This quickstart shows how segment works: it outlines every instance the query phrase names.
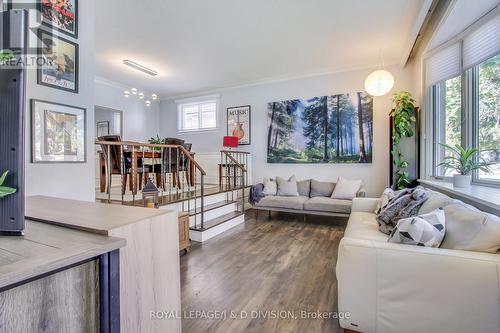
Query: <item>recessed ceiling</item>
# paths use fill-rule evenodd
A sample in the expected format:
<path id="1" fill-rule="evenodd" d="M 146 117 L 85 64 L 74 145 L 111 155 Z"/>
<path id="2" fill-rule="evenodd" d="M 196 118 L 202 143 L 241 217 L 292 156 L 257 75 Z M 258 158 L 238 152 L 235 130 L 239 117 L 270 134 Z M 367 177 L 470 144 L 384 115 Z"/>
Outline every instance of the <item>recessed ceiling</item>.
<path id="1" fill-rule="evenodd" d="M 105 0 L 96 5 L 96 75 L 123 84 L 157 92 L 166 97 L 231 86 L 373 66 L 379 65 L 379 54 L 382 50 L 385 64 L 399 64 L 423 0 L 417 0 L 262 0 L 242 1 L 228 0 L 194 1 L 154 0 L 142 1 L 120 0 Z M 126 58 L 158 71 L 158 76 L 152 77 L 128 68 L 121 63 Z"/>

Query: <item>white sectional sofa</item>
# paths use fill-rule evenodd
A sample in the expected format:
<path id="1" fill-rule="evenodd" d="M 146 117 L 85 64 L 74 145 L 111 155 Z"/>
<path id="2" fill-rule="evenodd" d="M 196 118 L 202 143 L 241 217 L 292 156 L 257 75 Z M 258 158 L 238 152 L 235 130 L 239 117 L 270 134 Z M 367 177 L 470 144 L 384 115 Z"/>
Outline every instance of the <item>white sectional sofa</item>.
<path id="1" fill-rule="evenodd" d="M 388 243 L 388 236 L 378 230 L 375 211 L 379 199 L 355 198 L 345 234 L 339 245 L 337 268 L 339 312 L 349 313 L 348 317 L 340 320 L 340 325 L 346 329 L 367 333 L 417 332 L 462 333 L 476 332 L 487 333 L 500 333 L 500 254 L 434 248 Z"/>

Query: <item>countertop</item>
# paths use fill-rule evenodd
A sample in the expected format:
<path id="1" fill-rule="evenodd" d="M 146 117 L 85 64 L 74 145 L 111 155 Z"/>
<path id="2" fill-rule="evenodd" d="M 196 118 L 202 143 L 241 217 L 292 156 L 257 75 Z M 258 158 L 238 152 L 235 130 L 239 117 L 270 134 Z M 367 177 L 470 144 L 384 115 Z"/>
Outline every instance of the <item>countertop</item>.
<path id="1" fill-rule="evenodd" d="M 172 214 L 173 211 L 112 204 L 80 201 L 40 196 L 27 197 L 26 206 L 26 214 L 27 218 L 34 220 L 58 225 L 90 232 L 105 235 L 109 235 L 111 231 L 132 224 L 166 214 Z"/>
<path id="2" fill-rule="evenodd" d="M 26 219 L 25 236 L 0 236 L 0 291 L 36 277 L 85 261 L 125 246 L 126 241 L 120 238 L 109 237 L 33 221 Z"/>

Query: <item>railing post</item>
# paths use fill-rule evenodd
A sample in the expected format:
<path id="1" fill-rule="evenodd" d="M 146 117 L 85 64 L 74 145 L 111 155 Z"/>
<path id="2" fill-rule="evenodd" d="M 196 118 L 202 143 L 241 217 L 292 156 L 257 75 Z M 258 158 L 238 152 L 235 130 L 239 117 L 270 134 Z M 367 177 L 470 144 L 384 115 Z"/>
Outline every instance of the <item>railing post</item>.
<path id="1" fill-rule="evenodd" d="M 203 231 L 204 225 L 204 176 L 202 172 L 201 175 L 201 187 L 200 192 L 201 196 L 200 200 L 201 208 L 200 212 L 201 212 L 200 216 L 201 220 L 201 228 Z"/>

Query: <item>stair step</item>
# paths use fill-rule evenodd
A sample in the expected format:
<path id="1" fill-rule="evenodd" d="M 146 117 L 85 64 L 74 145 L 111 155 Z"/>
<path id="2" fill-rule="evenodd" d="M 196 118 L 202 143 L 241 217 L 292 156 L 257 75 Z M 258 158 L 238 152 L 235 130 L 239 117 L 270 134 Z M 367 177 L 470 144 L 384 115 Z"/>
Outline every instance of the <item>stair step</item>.
<path id="1" fill-rule="evenodd" d="M 235 203 L 236 203 L 236 201 L 230 200 L 225 200 L 213 204 L 207 205 L 203 208 L 205 212 L 219 208 Z M 201 207 L 197 207 L 199 208 L 189 210 L 189 215 L 192 216 L 201 213 Z"/>
<path id="2" fill-rule="evenodd" d="M 205 220 L 203 229 L 200 227 L 194 228 L 196 227 L 191 227 L 190 230 L 200 231 L 204 231 L 214 227 L 228 221 L 245 214 L 244 212 L 239 212 L 235 211 L 218 217 L 211 220 L 206 221 Z"/>

